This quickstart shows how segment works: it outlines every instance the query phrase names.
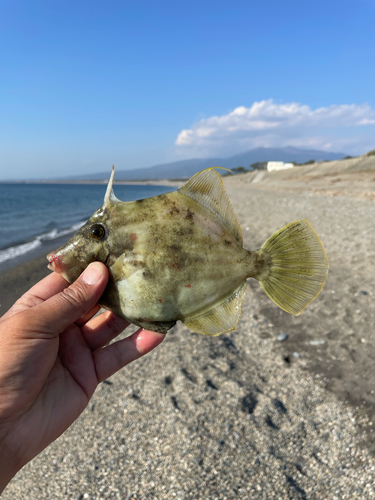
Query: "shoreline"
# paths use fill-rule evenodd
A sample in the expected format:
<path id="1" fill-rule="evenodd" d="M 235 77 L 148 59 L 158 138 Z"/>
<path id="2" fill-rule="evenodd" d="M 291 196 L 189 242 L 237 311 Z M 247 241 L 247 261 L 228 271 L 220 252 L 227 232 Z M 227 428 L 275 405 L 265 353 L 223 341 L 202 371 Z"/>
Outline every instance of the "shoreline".
<path id="1" fill-rule="evenodd" d="M 66 242 L 73 235 L 75 231 L 72 231 L 60 236 L 55 239 L 51 240 L 42 241 L 40 245 L 34 249 L 0 263 L 0 277 L 5 272 L 13 268 L 35 259 L 42 256 L 46 256 L 50 252 L 57 248 Z"/>
<path id="2" fill-rule="evenodd" d="M 349 184 L 361 184 L 361 178 L 365 175 L 365 182 L 374 182 L 373 174 L 375 173 L 375 154 L 370 155 L 366 154 L 356 157 L 352 157 L 329 161 L 318 161 L 311 164 L 296 165 L 291 169 L 268 172 L 267 170 L 254 170 L 239 174 L 238 173 L 223 177 L 229 178 L 238 177 L 248 179 L 244 182 L 252 182 L 257 183 L 262 181 L 266 177 L 265 181 L 269 184 L 273 182 L 287 181 L 292 182 L 303 182 L 318 181 L 324 179 L 329 179 L 329 184 L 341 182 L 340 176 L 349 178 Z M 53 179 L 0 181 L 0 184 L 108 184 L 109 177 L 104 179 L 63 179 L 57 180 Z M 161 185 L 175 187 L 179 187 L 187 181 L 188 177 L 184 178 L 162 179 L 115 180 L 114 185 L 118 184 L 129 185 Z M 259 174 L 262 178 L 260 181 Z"/>
<path id="3" fill-rule="evenodd" d="M 55 180 L 19 181 L 0 181 L 0 184 L 50 184 L 57 185 L 61 184 L 68 185 L 103 185 L 101 184 L 107 185 L 109 179 L 104 179 L 102 180 L 60 180 L 62 181 Z M 179 187 L 185 183 L 188 179 L 183 180 L 163 179 L 160 180 L 156 179 L 152 179 L 148 180 L 130 181 L 122 180 L 115 180 L 112 185 L 137 185 L 141 186 L 146 185 L 150 185 L 172 187 Z"/>

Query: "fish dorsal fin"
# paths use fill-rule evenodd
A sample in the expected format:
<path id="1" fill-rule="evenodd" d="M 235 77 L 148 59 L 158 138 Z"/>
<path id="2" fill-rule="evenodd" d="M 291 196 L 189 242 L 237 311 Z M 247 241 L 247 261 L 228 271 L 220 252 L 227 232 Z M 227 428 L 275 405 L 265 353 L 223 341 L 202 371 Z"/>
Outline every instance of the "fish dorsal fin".
<path id="1" fill-rule="evenodd" d="M 191 330 L 205 335 L 216 336 L 234 330 L 239 320 L 241 313 L 242 303 L 246 294 L 247 283 L 245 282 L 237 288 L 229 298 L 220 305 L 200 316 L 182 321 Z"/>
<path id="2" fill-rule="evenodd" d="M 104 205 L 108 205 L 110 203 L 115 203 L 121 201 L 114 195 L 113 188 L 113 181 L 115 170 L 115 168 L 113 164 L 111 175 L 108 183 L 107 188 L 104 199 Z"/>
<path id="3" fill-rule="evenodd" d="M 189 197 L 202 204 L 216 215 L 227 227 L 232 233 L 238 242 L 242 245 L 243 243 L 242 232 L 235 213 L 224 187 L 221 177 L 214 169 L 210 168 L 197 173 L 186 182 L 183 186 L 178 189 L 179 192 Z"/>

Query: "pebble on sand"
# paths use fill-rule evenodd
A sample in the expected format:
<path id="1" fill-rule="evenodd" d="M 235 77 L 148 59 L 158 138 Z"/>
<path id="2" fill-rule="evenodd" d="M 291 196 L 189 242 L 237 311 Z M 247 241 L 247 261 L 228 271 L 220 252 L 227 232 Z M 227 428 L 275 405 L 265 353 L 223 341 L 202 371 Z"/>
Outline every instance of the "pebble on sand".
<path id="1" fill-rule="evenodd" d="M 281 342 L 287 340 L 288 338 L 288 334 L 284 333 L 282 333 L 277 336 L 277 340 Z"/>

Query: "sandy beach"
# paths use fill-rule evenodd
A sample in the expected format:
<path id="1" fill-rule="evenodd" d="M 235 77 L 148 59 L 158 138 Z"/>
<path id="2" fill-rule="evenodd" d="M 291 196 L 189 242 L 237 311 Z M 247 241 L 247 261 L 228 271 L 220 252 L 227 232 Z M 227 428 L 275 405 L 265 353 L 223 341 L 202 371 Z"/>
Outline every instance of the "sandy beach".
<path id="1" fill-rule="evenodd" d="M 161 346 L 100 385 L 86 410 L 70 429 L 15 477 L 3 494 L 4 500 L 85 499 L 205 499 L 273 499 L 330 500 L 375 499 L 375 369 L 374 309 L 375 285 L 375 164 L 353 162 L 347 167 L 302 167 L 269 175 L 262 171 L 225 178 L 225 185 L 243 231 L 245 249 L 257 249 L 277 230 L 289 222 L 303 218 L 308 219 L 324 244 L 330 263 L 329 276 L 321 294 L 299 317 L 290 316 L 272 303 L 255 280 L 250 280 L 241 318 L 236 331 L 214 338 L 192 333 L 180 323 L 170 331 Z M 28 288 L 49 273 L 44 255 L 0 273 L 1 315 Z"/>

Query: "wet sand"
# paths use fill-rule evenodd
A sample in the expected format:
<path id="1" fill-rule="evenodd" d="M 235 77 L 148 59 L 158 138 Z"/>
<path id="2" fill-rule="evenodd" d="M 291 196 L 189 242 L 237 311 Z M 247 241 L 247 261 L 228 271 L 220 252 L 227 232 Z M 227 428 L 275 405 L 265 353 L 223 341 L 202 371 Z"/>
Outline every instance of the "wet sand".
<path id="1" fill-rule="evenodd" d="M 235 331 L 217 338 L 211 338 L 192 333 L 179 324 L 171 331 L 158 349 L 121 371 L 99 387 L 87 409 L 73 426 L 50 447 L 21 471 L 4 492 L 4 499 L 27 498 L 31 500 L 56 498 L 73 499 L 216 499 L 369 499 L 375 496 L 375 441 L 372 430 L 375 413 L 375 342 L 374 338 L 375 254 L 375 172 L 323 172 L 319 178 L 302 169 L 297 172 L 285 172 L 266 175 L 254 183 L 254 173 L 225 178 L 226 188 L 243 230 L 245 248 L 256 249 L 274 232 L 287 223 L 302 218 L 307 218 L 321 238 L 330 260 L 330 273 L 322 293 L 299 317 L 293 317 L 282 311 L 269 300 L 255 280 L 250 280 L 240 323 Z M 20 294 L 48 272 L 44 256 L 0 274 L 0 301 L 2 314 Z"/>

